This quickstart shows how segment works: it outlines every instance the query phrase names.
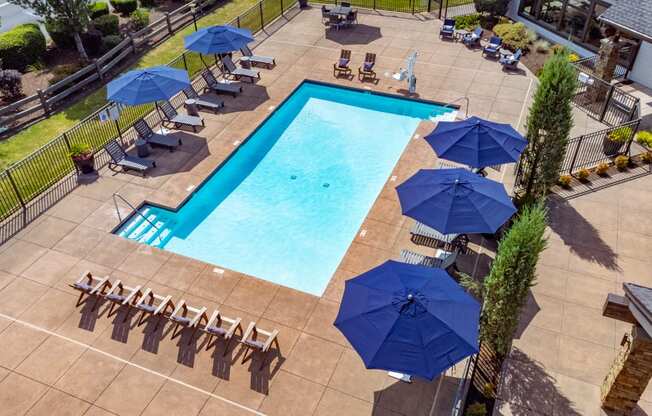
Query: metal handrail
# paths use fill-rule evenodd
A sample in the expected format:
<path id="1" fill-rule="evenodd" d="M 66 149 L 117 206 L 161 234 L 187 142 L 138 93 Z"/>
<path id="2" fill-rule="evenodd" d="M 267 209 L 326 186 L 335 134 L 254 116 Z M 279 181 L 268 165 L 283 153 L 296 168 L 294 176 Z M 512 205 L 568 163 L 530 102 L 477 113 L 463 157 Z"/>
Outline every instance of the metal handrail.
<path id="1" fill-rule="evenodd" d="M 465 119 L 468 118 L 468 109 L 470 104 L 470 100 L 468 96 L 462 96 L 464 97 L 460 97 L 444 105 L 443 107 L 446 108 L 457 102 L 461 100 L 465 100 L 466 102 L 465 115 Z"/>
<path id="2" fill-rule="evenodd" d="M 119 210 L 117 202 L 117 198 L 121 199 L 124 203 L 125 203 L 134 211 L 139 215 L 153 227 L 159 232 L 159 228 L 153 223 L 143 214 L 141 213 L 139 209 L 135 207 L 130 203 L 124 197 L 117 193 L 113 193 L 112 197 L 113 199 L 114 205 L 116 209 L 116 212 L 121 223 L 122 219 Z"/>

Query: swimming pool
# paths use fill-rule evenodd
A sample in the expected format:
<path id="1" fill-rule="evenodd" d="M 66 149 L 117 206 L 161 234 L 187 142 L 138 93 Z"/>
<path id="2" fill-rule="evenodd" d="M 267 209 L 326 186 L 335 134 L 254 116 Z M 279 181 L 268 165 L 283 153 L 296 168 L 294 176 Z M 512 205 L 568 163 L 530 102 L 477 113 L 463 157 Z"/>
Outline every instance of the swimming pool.
<path id="1" fill-rule="evenodd" d="M 434 104 L 305 81 L 268 117 L 236 152 L 204 182 L 177 212 L 145 204 L 141 211 L 156 227 L 136 214 L 116 231 L 118 235 L 316 295 L 321 295 L 364 219 L 421 120 L 454 114 L 453 109 Z"/>

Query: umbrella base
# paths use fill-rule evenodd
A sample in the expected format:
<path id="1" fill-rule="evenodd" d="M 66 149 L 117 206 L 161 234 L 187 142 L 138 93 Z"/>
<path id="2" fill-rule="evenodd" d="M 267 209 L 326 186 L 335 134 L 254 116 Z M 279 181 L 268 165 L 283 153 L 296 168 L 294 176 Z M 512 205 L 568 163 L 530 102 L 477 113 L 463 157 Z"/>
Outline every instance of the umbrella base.
<path id="1" fill-rule="evenodd" d="M 411 383 L 412 381 L 411 375 L 405 374 L 398 372 L 389 371 L 388 374 L 391 377 L 407 383 Z"/>

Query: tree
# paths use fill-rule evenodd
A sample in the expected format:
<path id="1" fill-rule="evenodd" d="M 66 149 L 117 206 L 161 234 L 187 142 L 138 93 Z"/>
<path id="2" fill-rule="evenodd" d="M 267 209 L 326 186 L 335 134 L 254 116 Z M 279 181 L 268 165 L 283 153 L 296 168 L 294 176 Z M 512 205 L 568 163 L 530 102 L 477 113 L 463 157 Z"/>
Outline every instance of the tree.
<path id="1" fill-rule="evenodd" d="M 519 216 L 500 242 L 497 253 L 489 275 L 484 280 L 484 286 L 482 293 L 484 301 L 480 327 L 480 338 L 482 342 L 491 347 L 498 354 L 504 357 L 509 351 L 514 334 L 518 324 L 519 316 L 522 307 L 526 301 L 530 287 L 534 285 L 536 277 L 536 266 L 540 253 L 546 248 L 546 239 L 544 233 L 546 226 L 547 210 L 542 201 L 531 205 L 523 207 Z"/>
<path id="2" fill-rule="evenodd" d="M 577 87 L 577 72 L 568 59 L 567 53 L 559 53 L 552 56 L 545 64 L 539 78 L 540 84 L 536 92 L 527 120 L 527 133 L 528 145 L 521 160 L 521 171 L 525 192 L 522 200 L 526 202 L 535 200 L 545 195 L 558 179 L 560 170 L 564 159 L 571 129 L 573 125 L 572 107 L 571 102 Z"/>
<path id="3" fill-rule="evenodd" d="M 32 10 L 46 21 L 56 22 L 70 29 L 72 33 L 77 50 L 82 60 L 87 61 L 88 57 L 82 42 L 81 35 L 86 27 L 90 19 L 90 0 L 9 0 L 10 2 L 26 9 Z"/>
<path id="4" fill-rule="evenodd" d="M 508 8 L 509 0 L 474 0 L 475 7 L 478 13 L 487 13 L 493 17 L 498 16 L 502 16 L 506 14 Z"/>

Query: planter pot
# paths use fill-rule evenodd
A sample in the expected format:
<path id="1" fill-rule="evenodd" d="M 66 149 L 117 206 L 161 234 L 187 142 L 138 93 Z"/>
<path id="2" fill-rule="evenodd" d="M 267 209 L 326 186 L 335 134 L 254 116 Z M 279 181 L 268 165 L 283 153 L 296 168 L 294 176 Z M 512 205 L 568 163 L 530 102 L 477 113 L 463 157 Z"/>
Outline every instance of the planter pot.
<path id="1" fill-rule="evenodd" d="M 300 9 L 301 8 L 307 8 L 308 6 L 308 1 L 306 0 L 299 0 Z"/>
<path id="2" fill-rule="evenodd" d="M 613 156 L 618 154 L 621 153 L 621 149 L 623 145 L 623 143 L 614 141 L 610 139 L 606 136 L 603 141 L 603 153 L 607 156 Z"/>
<path id="3" fill-rule="evenodd" d="M 75 165 L 78 170 L 83 174 L 87 174 L 95 172 L 94 163 L 94 155 L 90 155 L 89 157 L 82 157 L 72 158 Z"/>

